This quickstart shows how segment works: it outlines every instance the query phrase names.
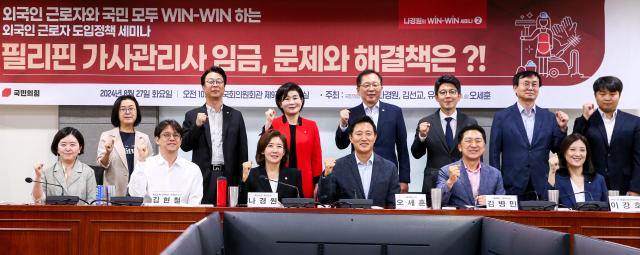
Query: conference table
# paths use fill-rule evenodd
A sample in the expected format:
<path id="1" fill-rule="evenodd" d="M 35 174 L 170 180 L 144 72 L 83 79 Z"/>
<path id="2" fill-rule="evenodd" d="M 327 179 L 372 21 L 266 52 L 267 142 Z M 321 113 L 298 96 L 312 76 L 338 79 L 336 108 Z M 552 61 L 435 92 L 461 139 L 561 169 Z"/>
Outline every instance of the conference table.
<path id="1" fill-rule="evenodd" d="M 0 253 L 5 254 L 157 254 L 165 248 L 190 225 L 213 213 L 223 213 L 227 211 L 322 214 L 326 213 L 349 214 L 423 215 L 480 216 L 485 216 L 573 234 L 580 234 L 640 248 L 640 213 L 630 213 L 561 211 L 506 211 L 484 210 L 398 210 L 331 208 L 239 208 L 188 207 L 124 206 L 74 206 L 52 205 L 0 205 Z"/>

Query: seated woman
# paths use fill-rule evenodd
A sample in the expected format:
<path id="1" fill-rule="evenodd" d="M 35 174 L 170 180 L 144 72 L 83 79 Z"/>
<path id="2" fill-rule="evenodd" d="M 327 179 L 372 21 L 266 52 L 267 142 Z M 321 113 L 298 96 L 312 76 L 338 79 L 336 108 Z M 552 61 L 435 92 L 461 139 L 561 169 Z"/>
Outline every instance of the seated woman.
<path id="1" fill-rule="evenodd" d="M 134 170 L 135 162 L 154 154 L 148 135 L 134 129 L 141 121 L 142 113 L 135 97 L 130 95 L 125 95 L 117 98 L 113 106 L 111 116 L 111 122 L 114 128 L 101 134 L 97 152 L 97 163 L 105 169 L 104 176 L 104 185 L 114 185 L 116 190 L 114 196 L 125 196 L 127 193 L 127 187 L 130 177 Z M 139 155 L 143 153 L 146 155 Z"/>
<path id="2" fill-rule="evenodd" d="M 597 174 L 591 163 L 588 140 L 582 135 L 574 133 L 566 137 L 562 142 L 560 146 L 560 157 L 552 157 L 549 161 L 550 167 L 548 175 L 548 181 L 549 189 L 554 189 L 559 190 L 559 204 L 575 209 L 577 202 L 594 201 L 607 201 L 608 197 L 608 193 L 604 178 L 599 174 Z"/>
<path id="3" fill-rule="evenodd" d="M 255 168 L 251 169 L 251 162 L 245 162 L 243 165 L 243 174 L 239 198 L 239 204 L 246 204 L 248 192 L 277 192 L 279 201 L 283 198 L 293 198 L 298 197 L 304 197 L 302 186 L 302 180 L 300 170 L 293 168 L 288 168 L 284 167 L 288 159 L 287 138 L 277 130 L 268 131 L 262 135 L 258 143 L 256 153 L 256 160 L 259 166 Z M 297 187 L 297 191 L 295 188 L 282 185 L 275 181 L 292 185 Z"/>
<path id="4" fill-rule="evenodd" d="M 54 137 L 51 146 L 51 152 L 58 157 L 57 161 L 51 166 L 45 168 L 43 163 L 37 163 L 34 165 L 35 175 L 35 181 L 32 190 L 32 195 L 35 203 L 42 204 L 46 196 L 77 196 L 81 199 L 90 203 L 96 198 L 96 181 L 94 171 L 91 167 L 79 161 L 77 156 L 83 153 L 84 145 L 84 140 L 82 135 L 77 129 L 70 127 L 65 127 L 58 131 Z M 50 183 L 56 185 L 46 185 L 38 182 Z M 86 204 L 80 200 L 79 204 Z"/>

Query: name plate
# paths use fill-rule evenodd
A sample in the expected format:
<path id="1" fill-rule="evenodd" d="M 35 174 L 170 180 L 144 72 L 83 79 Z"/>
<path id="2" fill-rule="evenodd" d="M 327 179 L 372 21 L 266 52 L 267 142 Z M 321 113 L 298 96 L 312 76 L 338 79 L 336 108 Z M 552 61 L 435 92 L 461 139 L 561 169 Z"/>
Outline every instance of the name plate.
<path id="1" fill-rule="evenodd" d="M 518 210 L 518 203 L 517 196 L 513 195 L 485 195 L 486 203 L 486 208 L 490 210 Z"/>
<path id="2" fill-rule="evenodd" d="M 247 203 L 247 207 L 271 208 L 275 208 L 280 207 L 278 200 L 278 195 L 277 193 L 267 192 L 249 192 L 248 195 Z"/>
<path id="3" fill-rule="evenodd" d="M 610 210 L 613 212 L 636 212 L 634 213 L 640 212 L 640 197 L 636 196 L 610 196 L 609 199 Z"/>
<path id="4" fill-rule="evenodd" d="M 426 195 L 424 194 L 395 194 L 396 209 L 405 210 L 426 210 L 427 206 Z"/>
<path id="5" fill-rule="evenodd" d="M 176 205 L 181 204 L 181 200 L 182 194 L 181 192 L 163 191 L 155 191 L 157 192 L 152 192 L 150 196 L 151 198 L 151 204 L 154 205 Z"/>

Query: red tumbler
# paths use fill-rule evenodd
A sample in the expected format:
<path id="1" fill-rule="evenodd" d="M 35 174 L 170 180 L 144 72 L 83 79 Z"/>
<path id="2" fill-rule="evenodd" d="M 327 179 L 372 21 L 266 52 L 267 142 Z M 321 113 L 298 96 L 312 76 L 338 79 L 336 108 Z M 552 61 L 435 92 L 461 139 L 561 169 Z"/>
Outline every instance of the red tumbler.
<path id="1" fill-rule="evenodd" d="M 227 205 L 227 181 L 226 177 L 222 176 L 221 176 L 217 178 L 217 197 L 216 206 L 219 207 L 226 207 Z"/>

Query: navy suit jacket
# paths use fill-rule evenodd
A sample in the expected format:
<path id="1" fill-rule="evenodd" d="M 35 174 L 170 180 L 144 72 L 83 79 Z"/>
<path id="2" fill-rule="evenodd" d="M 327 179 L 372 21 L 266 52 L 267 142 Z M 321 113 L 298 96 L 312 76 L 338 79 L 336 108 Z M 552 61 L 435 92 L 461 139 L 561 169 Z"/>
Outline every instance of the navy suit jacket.
<path id="1" fill-rule="evenodd" d="M 365 199 L 361 178 L 358 169 L 355 154 L 350 154 L 337 160 L 332 172 L 328 177 L 323 175 L 320 179 L 318 196 L 321 203 L 332 203 L 341 199 L 352 199 L 356 198 L 361 199 Z M 383 207 L 393 207 L 395 204 L 395 194 L 400 192 L 397 169 L 391 161 L 385 159 L 377 154 L 374 154 L 374 157 L 368 199 L 373 200 L 373 205 Z"/>
<path id="2" fill-rule="evenodd" d="M 211 141 L 210 124 L 207 120 L 202 127 L 198 128 L 196 124 L 197 113 L 207 113 L 207 107 L 204 105 L 186 112 L 183 124 L 181 149 L 187 152 L 193 150 L 192 157 L 192 161 L 199 166 L 203 176 L 203 204 L 211 204 L 216 200 L 215 191 L 216 180 L 212 178 L 211 166 L 212 148 Z M 245 125 L 243 117 L 241 113 L 235 109 L 223 104 L 223 124 L 222 131 L 224 166 L 224 175 L 228 180 L 228 186 L 238 186 L 241 181 L 242 175 L 242 163 L 248 160 L 247 138 Z"/>
<path id="3" fill-rule="evenodd" d="M 444 204 L 461 207 L 468 205 L 472 206 L 476 204 L 467 172 L 462 160 L 460 160 L 442 167 L 440 170 L 438 178 L 438 187 L 443 191 L 442 196 L 442 203 Z M 481 163 L 480 176 L 480 182 L 478 190 L 478 195 L 504 195 L 505 191 L 501 174 L 499 170 L 485 163 Z M 447 185 L 447 181 L 449 177 L 449 166 L 456 165 L 456 164 L 460 165 L 460 175 L 450 190 Z"/>
<path id="4" fill-rule="evenodd" d="M 374 147 L 375 153 L 394 163 L 399 170 L 399 182 L 410 183 L 410 162 L 407 143 L 407 132 L 401 108 L 391 104 L 380 102 L 379 109 L 378 123 L 376 124 L 377 132 L 377 138 Z M 349 138 L 349 130 L 354 122 L 366 114 L 362 103 L 350 109 L 349 124 L 348 128 L 344 132 L 338 127 L 336 131 L 335 140 L 336 144 L 339 149 L 344 149 L 348 147 L 350 143 Z"/>
<path id="5" fill-rule="evenodd" d="M 246 204 L 248 192 L 273 192 L 271 188 L 271 184 L 269 180 L 265 180 L 260 176 L 268 176 L 265 168 L 259 165 L 258 167 L 251 169 L 247 178 L 246 182 L 242 182 L 240 186 L 239 204 Z M 293 168 L 280 168 L 278 181 L 284 183 L 292 185 L 297 187 L 299 191 L 299 197 L 303 198 L 304 196 L 302 186 L 302 179 L 300 170 Z M 298 197 L 298 192 L 294 188 L 279 184 L 278 184 L 276 192 L 278 193 L 278 198 L 280 201 L 284 198 L 294 198 Z"/>
<path id="6" fill-rule="evenodd" d="M 600 113 L 597 109 L 588 120 L 581 116 L 575 120 L 574 125 L 573 132 L 579 133 L 585 136 L 588 140 L 591 153 L 591 157 L 594 167 L 598 173 L 604 176 L 609 189 L 614 190 L 619 190 L 622 195 L 629 191 L 640 192 L 640 118 L 622 111 L 618 110 L 610 144 L 608 142 L 603 120 Z"/>
<path id="7" fill-rule="evenodd" d="M 587 177 L 585 177 L 584 189 L 585 193 L 585 201 L 602 201 L 606 202 L 608 199 L 608 191 L 604 179 L 600 174 L 596 174 L 593 180 L 587 180 Z M 572 208 L 576 208 L 576 201 L 574 191 L 571 184 L 569 176 L 561 175 L 556 173 L 556 180 L 555 187 L 550 185 L 550 189 L 555 189 L 559 191 L 559 203 L 567 207 Z"/>
<path id="8" fill-rule="evenodd" d="M 496 113 L 493 120 L 490 139 L 490 165 L 501 170 L 507 195 L 522 195 L 527 187 L 530 177 L 537 195 L 544 193 L 547 182 L 549 151 L 556 152 L 562 139 L 566 138 L 566 133 L 562 132 L 559 127 L 554 114 L 547 110 L 536 106 L 534 129 L 531 145 L 529 142 L 521 115 L 516 104 L 511 106 Z"/>
<path id="9" fill-rule="evenodd" d="M 424 177 L 422 191 L 430 198 L 430 189 L 437 185 L 437 178 L 440 168 L 443 166 L 459 160 L 461 158 L 461 154 L 457 147 L 449 148 L 447 144 L 440 118 L 440 108 L 436 112 L 419 120 L 411 148 L 411 152 L 414 158 L 418 159 L 427 154 L 426 166 L 424 172 Z M 454 145 L 458 144 L 459 133 L 464 127 L 477 124 L 477 121 L 472 117 L 466 115 L 458 111 L 456 122 L 456 133 L 454 136 Z M 431 125 L 427 137 L 424 141 L 420 141 L 419 134 L 419 124 L 423 122 L 429 122 Z"/>

